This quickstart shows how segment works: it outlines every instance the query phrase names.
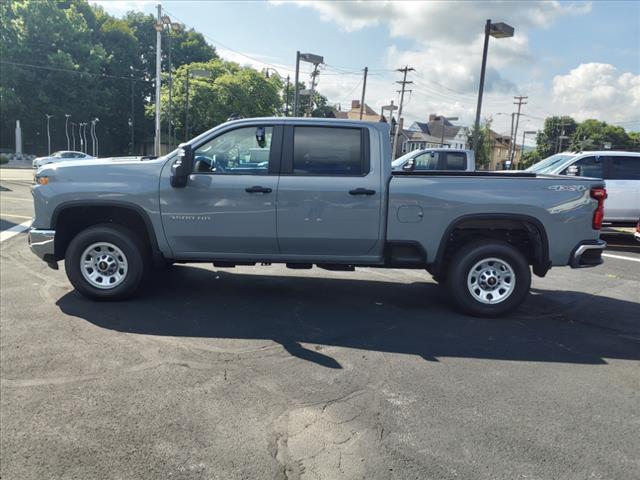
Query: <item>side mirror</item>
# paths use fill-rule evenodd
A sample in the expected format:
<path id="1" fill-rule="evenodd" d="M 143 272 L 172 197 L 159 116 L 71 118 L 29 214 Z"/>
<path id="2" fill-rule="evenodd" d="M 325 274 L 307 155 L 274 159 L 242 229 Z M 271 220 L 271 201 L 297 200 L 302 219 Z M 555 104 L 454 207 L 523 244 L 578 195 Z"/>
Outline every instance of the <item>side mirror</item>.
<path id="1" fill-rule="evenodd" d="M 177 188 L 182 188 L 187 185 L 188 177 L 192 173 L 194 153 L 190 144 L 181 144 L 179 147 L 178 157 L 174 162 L 171 168 L 170 182 L 172 187 Z"/>
<path id="2" fill-rule="evenodd" d="M 411 171 L 413 170 L 415 165 L 415 160 L 413 159 L 409 159 L 402 167 L 402 169 L 405 171 Z"/>
<path id="3" fill-rule="evenodd" d="M 579 167 L 576 165 L 572 165 L 568 167 L 566 171 L 566 175 L 571 176 L 578 176 L 580 172 L 579 171 Z"/>

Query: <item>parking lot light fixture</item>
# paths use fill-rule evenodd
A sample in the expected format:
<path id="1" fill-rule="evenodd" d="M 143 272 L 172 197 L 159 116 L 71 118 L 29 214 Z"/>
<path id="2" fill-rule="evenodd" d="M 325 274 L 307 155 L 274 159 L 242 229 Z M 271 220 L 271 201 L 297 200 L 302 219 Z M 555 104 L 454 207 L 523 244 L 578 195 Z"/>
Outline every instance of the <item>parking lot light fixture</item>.
<path id="1" fill-rule="evenodd" d="M 298 50 L 296 53 L 296 67 L 295 72 L 294 95 L 294 102 L 293 115 L 295 118 L 298 114 L 299 96 L 298 86 L 299 78 L 299 67 L 300 61 L 311 63 L 315 66 L 317 71 L 317 66 L 324 63 L 324 59 L 323 56 L 318 55 L 310 53 L 300 53 Z"/>
<path id="2" fill-rule="evenodd" d="M 481 110 L 483 92 L 484 86 L 486 66 L 489 41 L 489 37 L 491 36 L 495 38 L 506 38 L 513 37 L 514 33 L 514 27 L 502 22 L 494 23 L 488 18 L 485 25 L 485 31 L 483 53 L 480 78 L 477 104 L 476 115 L 474 126 L 473 145 L 474 153 L 477 149 L 479 133 L 479 129 Z"/>

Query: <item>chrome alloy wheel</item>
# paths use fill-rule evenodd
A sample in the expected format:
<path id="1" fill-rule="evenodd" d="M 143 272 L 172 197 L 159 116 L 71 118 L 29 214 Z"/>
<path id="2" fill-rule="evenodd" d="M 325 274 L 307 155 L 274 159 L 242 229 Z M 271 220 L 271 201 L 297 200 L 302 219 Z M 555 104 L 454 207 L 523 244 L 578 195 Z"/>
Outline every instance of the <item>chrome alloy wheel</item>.
<path id="1" fill-rule="evenodd" d="M 85 280 L 92 286 L 101 289 L 113 289 L 125 280 L 128 270 L 128 263 L 126 257 L 120 248 L 108 242 L 99 242 L 91 245 L 85 249 L 80 259 L 80 269 Z"/>
<path id="2" fill-rule="evenodd" d="M 513 268 L 506 261 L 496 258 L 486 258 L 476 263 L 470 271 L 467 278 L 467 286 L 470 292 L 475 299 L 484 304 L 497 304 L 506 300 L 515 290 L 516 278 Z"/>

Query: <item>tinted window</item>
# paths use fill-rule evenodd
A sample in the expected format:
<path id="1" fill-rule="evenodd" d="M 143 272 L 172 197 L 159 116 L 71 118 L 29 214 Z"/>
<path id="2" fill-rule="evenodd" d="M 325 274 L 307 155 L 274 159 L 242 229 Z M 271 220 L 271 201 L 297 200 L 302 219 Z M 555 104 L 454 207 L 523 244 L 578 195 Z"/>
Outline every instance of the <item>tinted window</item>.
<path id="1" fill-rule="evenodd" d="M 419 171 L 436 170 L 438 165 L 438 152 L 426 152 L 428 153 L 421 154 L 415 157 L 414 162 L 414 170 Z"/>
<path id="2" fill-rule="evenodd" d="M 361 144 L 361 129 L 351 128 L 305 127 L 295 127 L 294 132 L 293 171 L 296 174 L 321 175 L 360 175 L 364 173 L 363 164 L 363 154 Z"/>
<path id="3" fill-rule="evenodd" d="M 273 133 L 273 127 L 245 127 L 223 133 L 196 149 L 194 154 L 195 164 L 194 172 L 199 173 L 232 174 L 248 174 L 252 175 L 268 173 L 270 150 Z"/>
<path id="4" fill-rule="evenodd" d="M 640 180 L 640 157 L 633 157 L 611 156 L 610 161 L 611 168 L 609 178 L 611 179 Z"/>
<path id="5" fill-rule="evenodd" d="M 444 159 L 444 170 L 466 170 L 466 154 L 462 152 L 448 152 L 443 154 L 445 158 Z"/>
<path id="6" fill-rule="evenodd" d="M 573 163 L 572 166 L 578 167 L 577 175 L 585 177 L 603 178 L 603 163 L 601 158 L 591 156 L 583 158 Z M 569 167 L 567 169 L 563 170 L 562 174 L 565 175 L 568 173 Z"/>

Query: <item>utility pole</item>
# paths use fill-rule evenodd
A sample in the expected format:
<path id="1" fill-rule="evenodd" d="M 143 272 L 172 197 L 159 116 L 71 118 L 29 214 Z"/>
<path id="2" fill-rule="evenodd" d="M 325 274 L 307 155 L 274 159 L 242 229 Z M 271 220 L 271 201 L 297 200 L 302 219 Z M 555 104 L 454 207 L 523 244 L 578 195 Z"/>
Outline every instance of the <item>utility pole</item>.
<path id="1" fill-rule="evenodd" d="M 515 120 L 515 112 L 514 112 L 512 113 L 511 114 L 511 119 L 510 136 L 509 149 L 508 147 L 507 159 L 505 162 L 505 166 L 511 157 L 511 153 L 513 145 L 514 122 Z"/>
<path id="2" fill-rule="evenodd" d="M 298 90 L 299 80 L 300 56 L 300 51 L 297 51 L 296 54 L 295 80 L 294 85 L 294 98 L 293 117 L 297 117 L 298 113 L 299 94 Z"/>
<path id="3" fill-rule="evenodd" d="M 364 75 L 362 92 L 360 108 L 360 115 L 359 119 L 362 120 L 363 116 L 364 109 L 365 103 L 365 98 L 366 86 L 368 71 L 368 67 L 364 67 Z"/>
<path id="4" fill-rule="evenodd" d="M 517 134 L 521 109 L 522 105 L 526 105 L 528 103 L 523 101 L 529 98 L 526 96 L 514 96 L 515 101 L 514 104 L 518 106 L 518 110 L 516 116 L 515 129 L 513 130 L 512 145 L 513 145 L 510 158 L 509 157 L 509 162 L 508 167 L 510 169 L 513 162 L 516 150 Z"/>
<path id="5" fill-rule="evenodd" d="M 407 84 L 412 84 L 412 81 L 406 81 L 408 71 L 413 71 L 416 69 L 405 66 L 404 68 L 395 70 L 404 73 L 403 80 L 401 81 L 397 81 L 395 82 L 401 84 L 401 94 L 399 107 L 398 120 L 392 146 L 392 159 L 396 159 L 396 151 L 399 131 L 400 129 L 400 121 L 402 117 L 402 113 L 403 105 L 404 98 L 405 88 Z"/>
<path id="6" fill-rule="evenodd" d="M 162 8 L 161 4 L 157 4 L 157 10 L 156 37 L 156 64 L 155 101 L 155 130 L 154 153 L 155 156 L 161 156 L 161 123 L 160 102 L 161 80 L 161 33 L 163 28 L 162 25 Z"/>
<path id="7" fill-rule="evenodd" d="M 312 80 L 310 92 L 309 97 L 309 102 L 307 108 L 307 117 L 310 117 L 313 109 L 313 106 L 314 92 L 316 84 L 316 78 L 319 74 L 318 68 L 318 64 L 314 64 L 314 70 L 311 74 Z"/>

